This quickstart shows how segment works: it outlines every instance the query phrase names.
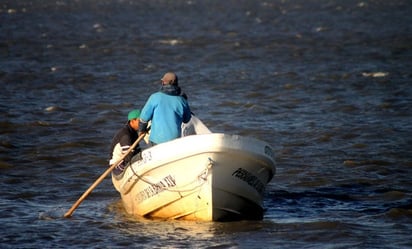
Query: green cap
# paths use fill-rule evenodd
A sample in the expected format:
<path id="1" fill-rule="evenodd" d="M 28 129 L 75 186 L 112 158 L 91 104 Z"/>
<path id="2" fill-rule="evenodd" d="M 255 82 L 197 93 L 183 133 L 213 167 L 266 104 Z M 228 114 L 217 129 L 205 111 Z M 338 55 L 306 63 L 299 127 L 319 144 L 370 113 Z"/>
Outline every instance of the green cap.
<path id="1" fill-rule="evenodd" d="M 131 111 L 130 111 L 128 115 L 128 119 L 129 121 L 133 119 L 136 119 L 140 117 L 140 110 L 136 109 Z"/>

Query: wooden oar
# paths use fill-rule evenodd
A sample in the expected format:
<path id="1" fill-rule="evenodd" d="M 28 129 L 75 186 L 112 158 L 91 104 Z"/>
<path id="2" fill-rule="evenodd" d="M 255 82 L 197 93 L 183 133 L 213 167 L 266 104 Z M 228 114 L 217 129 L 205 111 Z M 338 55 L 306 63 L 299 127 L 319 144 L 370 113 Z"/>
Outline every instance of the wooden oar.
<path id="1" fill-rule="evenodd" d="M 123 160 L 137 145 L 145 136 L 145 132 L 138 137 L 138 138 L 122 157 L 114 163 L 96 180 L 83 194 L 73 205 L 64 215 L 65 219 L 71 217 L 76 208 L 80 205 L 83 200 L 92 192 L 97 185 L 101 183 L 104 179 L 117 165 L 123 161 Z"/>

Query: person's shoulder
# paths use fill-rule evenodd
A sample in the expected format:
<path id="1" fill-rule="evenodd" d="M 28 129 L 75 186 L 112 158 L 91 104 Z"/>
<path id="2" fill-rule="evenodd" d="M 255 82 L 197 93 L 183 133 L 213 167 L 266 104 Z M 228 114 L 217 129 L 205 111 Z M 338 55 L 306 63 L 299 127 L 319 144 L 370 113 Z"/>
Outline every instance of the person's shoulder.
<path id="1" fill-rule="evenodd" d="M 120 127 L 122 128 L 119 128 L 118 133 L 124 133 L 128 131 L 129 129 L 129 128 L 128 124 L 124 124 L 124 125 Z"/>
<path id="2" fill-rule="evenodd" d="M 157 98 L 158 100 L 158 92 L 153 92 L 155 93 L 150 94 L 149 98 L 147 99 L 146 104 L 148 104 L 154 101 L 156 101 Z"/>
<path id="3" fill-rule="evenodd" d="M 180 95 L 179 94 L 180 101 L 181 101 L 186 104 L 190 103 L 189 102 L 187 99 L 187 97 Z"/>
<path id="4" fill-rule="evenodd" d="M 114 139 L 115 139 L 119 140 L 120 138 L 126 134 L 127 134 L 127 125 L 123 125 L 123 126 L 119 128 L 115 134 Z"/>
<path id="5" fill-rule="evenodd" d="M 152 98 L 158 98 L 164 95 L 165 94 L 159 91 L 152 93 L 150 96 L 150 98 L 154 99 Z"/>

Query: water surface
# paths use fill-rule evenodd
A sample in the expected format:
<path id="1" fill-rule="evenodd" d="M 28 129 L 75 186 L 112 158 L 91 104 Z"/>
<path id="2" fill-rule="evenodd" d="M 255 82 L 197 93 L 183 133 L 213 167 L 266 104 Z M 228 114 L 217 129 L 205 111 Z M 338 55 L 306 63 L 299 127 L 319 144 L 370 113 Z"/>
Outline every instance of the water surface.
<path id="1" fill-rule="evenodd" d="M 411 248 L 412 194 L 411 120 L 412 4 L 407 0 L 384 1 L 373 0 L 357 1 L 312 0 L 308 1 L 239 1 L 91 0 L 69 1 L 17 1 L 3 1 L 0 5 L 0 154 L 1 229 L 0 246 L 4 248 Z M 159 89 L 159 78 L 170 69 L 179 75 L 181 87 L 188 94 L 192 110 L 212 131 L 249 136 L 264 140 L 273 146 L 277 164 L 277 174 L 267 187 L 264 220 L 221 223 L 148 220 L 132 218 L 124 213 L 118 193 L 114 189 L 109 178 L 101 183 L 68 220 L 61 217 L 89 186 L 107 167 L 110 141 L 117 129 L 124 123 L 129 110 L 142 107 L 149 95 Z"/>

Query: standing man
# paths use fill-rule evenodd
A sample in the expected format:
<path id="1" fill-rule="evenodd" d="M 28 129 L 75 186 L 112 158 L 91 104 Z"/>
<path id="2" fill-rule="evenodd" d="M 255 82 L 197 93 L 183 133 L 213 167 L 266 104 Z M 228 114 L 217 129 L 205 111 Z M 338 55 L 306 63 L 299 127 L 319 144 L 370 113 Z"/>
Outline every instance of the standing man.
<path id="1" fill-rule="evenodd" d="M 111 150 L 111 158 L 109 163 L 111 165 L 120 159 L 138 138 L 138 132 L 139 126 L 140 110 L 135 109 L 129 112 L 128 116 L 128 120 L 126 124 L 117 132 L 112 141 L 111 147 L 110 152 Z M 131 162 L 133 156 L 134 156 L 141 152 L 141 149 L 138 144 L 124 159 L 121 163 L 117 165 L 113 172 L 116 176 L 122 173 L 127 165 Z"/>
<path id="2" fill-rule="evenodd" d="M 143 108 L 140 117 L 140 121 L 139 134 L 147 131 L 148 122 L 151 121 L 151 131 L 149 139 L 152 145 L 158 144 L 172 140 L 181 136 L 181 127 L 182 123 L 188 123 L 191 117 L 191 111 L 187 100 L 182 96 L 181 89 L 178 85 L 178 78 L 176 74 L 172 72 L 168 72 L 162 77 L 161 82 L 162 86 L 160 90 L 150 96 Z"/>

